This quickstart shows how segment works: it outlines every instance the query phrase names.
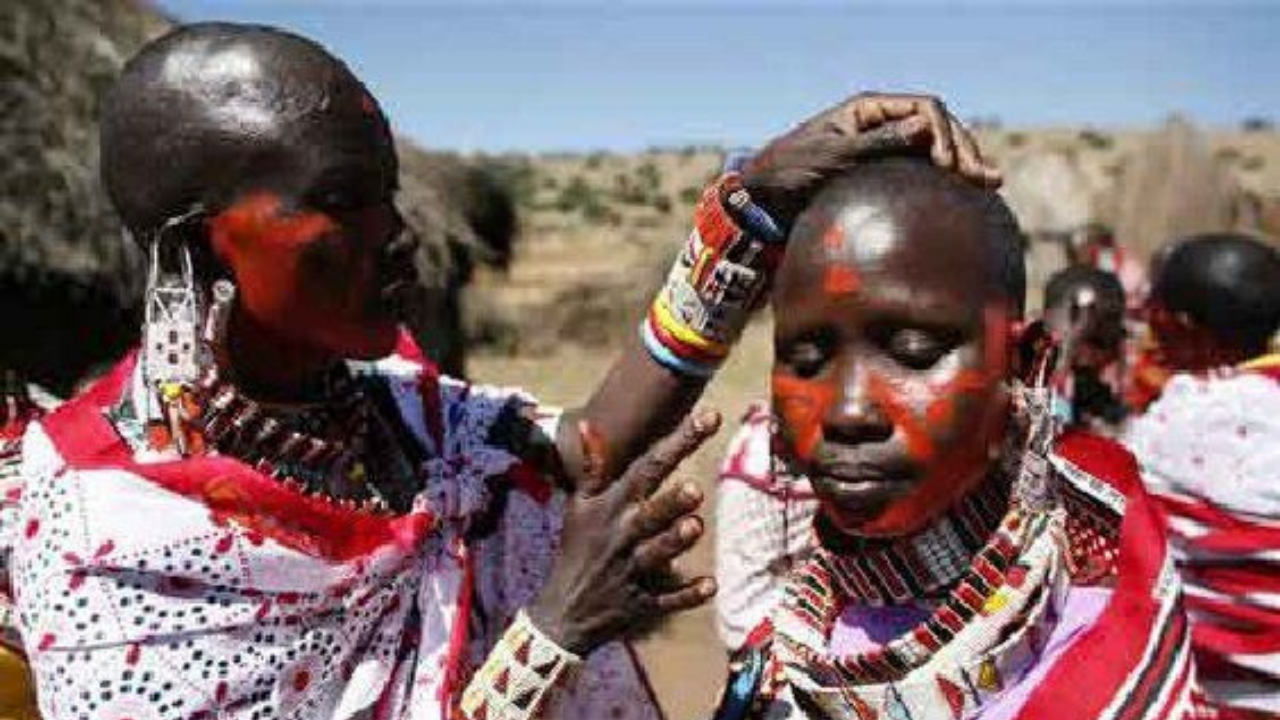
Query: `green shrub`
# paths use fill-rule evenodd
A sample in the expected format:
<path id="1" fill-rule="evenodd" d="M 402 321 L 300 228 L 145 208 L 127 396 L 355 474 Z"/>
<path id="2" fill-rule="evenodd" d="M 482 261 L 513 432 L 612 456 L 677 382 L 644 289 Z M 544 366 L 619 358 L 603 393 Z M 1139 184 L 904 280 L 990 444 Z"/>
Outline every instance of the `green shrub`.
<path id="1" fill-rule="evenodd" d="M 1087 129 L 1080 132 L 1078 136 L 1081 142 L 1091 149 L 1098 150 L 1107 150 L 1114 146 L 1114 139 L 1108 134 L 1091 129 Z"/>

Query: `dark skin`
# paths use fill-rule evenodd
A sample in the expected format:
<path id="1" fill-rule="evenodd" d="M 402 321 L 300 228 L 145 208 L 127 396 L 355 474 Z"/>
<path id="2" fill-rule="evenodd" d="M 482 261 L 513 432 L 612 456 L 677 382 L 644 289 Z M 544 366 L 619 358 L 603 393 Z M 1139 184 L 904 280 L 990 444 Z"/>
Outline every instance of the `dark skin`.
<path id="1" fill-rule="evenodd" d="M 1073 370 L 1099 371 L 1119 359 L 1124 332 L 1122 315 L 1110 312 L 1101 307 L 1097 293 L 1087 286 L 1072 287 L 1069 295 L 1045 310 L 1045 318 L 1048 325 L 1063 344 L 1063 353 Z"/>
<path id="2" fill-rule="evenodd" d="M 1157 342 L 1161 364 L 1171 372 L 1201 372 L 1219 367 L 1236 365 L 1266 352 L 1269 341 L 1280 326 L 1280 254 L 1259 239 L 1233 233 L 1212 233 L 1182 239 L 1166 248 L 1154 261 L 1152 291 L 1146 307 L 1146 318 Z"/>
<path id="3" fill-rule="evenodd" d="M 1003 384 L 1011 368 L 1010 337 L 1017 310 L 980 269 L 987 266 L 981 213 L 928 188 L 890 199 L 862 185 L 838 184 L 825 191 L 798 220 L 772 296 L 776 323 L 773 398 L 787 460 L 809 476 L 820 499 L 824 522 L 843 535 L 885 537 L 913 533 L 946 510 L 989 472 L 1009 414 L 1009 399 Z"/>
<path id="4" fill-rule="evenodd" d="M 138 236 L 198 204 L 203 210 L 195 251 L 203 276 L 230 275 L 238 287 L 224 367 L 249 392 L 262 398 L 303 401 L 327 368 L 345 358 L 377 358 L 394 347 L 396 311 L 412 291 L 412 245 L 400 237 L 403 224 L 395 207 L 396 160 L 388 124 L 371 96 L 344 65 L 307 40 L 268 29 L 218 25 L 193 27 L 152 45 L 133 61 L 105 106 L 103 125 L 104 181 L 121 215 Z M 715 583 L 708 577 L 683 578 L 669 571 L 673 562 L 702 536 L 701 492 L 689 482 L 660 487 L 676 466 L 718 428 L 720 418 L 713 412 L 690 413 L 704 382 L 673 375 L 634 343 L 626 349 L 583 410 L 569 413 L 553 446 L 557 473 L 569 494 L 560 553 L 542 594 L 528 610 L 539 626 L 561 645 L 584 655 L 642 620 L 695 606 L 712 597 Z M 865 95 L 824 114 L 829 119 L 779 140 L 770 149 L 788 167 L 810 163 L 801 175 L 814 179 L 835 172 L 871 145 L 932 147 L 961 172 L 976 172 L 988 183 L 990 172 L 967 149 L 958 149 L 950 118 L 933 99 Z M 793 179 L 776 183 L 778 164 L 763 163 L 747 185 L 783 208 L 799 202 L 817 185 Z M 869 114 L 878 123 L 904 121 L 868 138 Z"/>

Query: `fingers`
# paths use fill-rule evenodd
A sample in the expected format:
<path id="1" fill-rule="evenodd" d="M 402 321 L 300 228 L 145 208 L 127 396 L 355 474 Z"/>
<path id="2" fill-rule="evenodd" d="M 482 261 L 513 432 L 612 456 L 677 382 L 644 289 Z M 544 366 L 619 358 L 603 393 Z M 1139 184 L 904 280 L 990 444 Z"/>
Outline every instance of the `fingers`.
<path id="1" fill-rule="evenodd" d="M 998 187 L 1001 181 L 1001 176 L 998 169 L 986 162 L 977 143 L 972 134 L 952 117 L 950 120 L 952 135 L 956 144 L 957 158 L 957 169 L 959 173 L 968 179 L 986 187 L 993 188 Z"/>
<path id="2" fill-rule="evenodd" d="M 873 135 L 865 140 L 863 152 L 875 153 L 922 144 L 927 137 L 931 141 L 930 154 L 932 162 L 940 167 L 956 170 L 968 179 L 986 187 L 997 188 L 1001 181 L 1000 172 L 985 160 L 973 136 L 946 108 L 945 104 L 935 96 L 863 94 L 849 102 L 851 112 L 847 113 L 856 125 L 857 135 Z M 881 130 L 896 121 L 898 126 L 896 131 Z"/>
<path id="3" fill-rule="evenodd" d="M 647 501 L 642 502 L 631 519 L 630 537 L 639 539 L 648 538 L 670 527 L 676 520 L 697 510 L 703 501 L 703 492 L 691 483 L 682 483 L 676 488 L 663 490 Z"/>
<path id="4" fill-rule="evenodd" d="M 929 144 L 932 140 L 929 123 L 923 116 L 910 116 L 902 120 L 891 121 L 859 132 L 854 139 L 853 164 L 865 158 L 895 153 L 910 148 Z"/>
<path id="5" fill-rule="evenodd" d="M 956 154 L 954 147 L 954 138 L 950 116 L 942 102 L 934 97 L 922 102 L 923 114 L 928 118 L 934 137 L 934 141 L 931 151 L 931 157 L 934 164 L 942 168 L 951 169 L 955 167 Z"/>
<path id="6" fill-rule="evenodd" d="M 699 606 L 713 597 L 718 589 L 714 580 L 709 577 L 701 577 L 693 580 L 680 589 L 655 596 L 654 603 L 658 610 L 664 613 L 677 612 Z"/>
<path id="7" fill-rule="evenodd" d="M 702 520 L 693 514 L 681 518 L 665 530 L 639 543 L 633 553 L 637 566 L 644 571 L 651 572 L 667 567 L 673 559 L 689 550 L 703 534 L 704 528 Z"/>
<path id="8" fill-rule="evenodd" d="M 932 162 L 940 167 L 951 169 L 955 167 L 956 158 L 951 119 L 942 101 L 935 97 L 920 95 L 898 95 L 864 94 L 852 99 L 853 113 L 859 132 L 865 132 L 890 120 L 904 119 L 913 116 L 921 116 L 926 120 L 933 140 L 930 153 Z"/>
<path id="9" fill-rule="evenodd" d="M 682 461 L 694 452 L 719 429 L 720 415 L 717 411 L 704 409 L 693 412 L 684 418 L 677 429 L 653 445 L 645 454 L 630 465 L 624 474 L 621 483 L 626 489 L 627 496 L 633 499 L 640 499 L 650 496 Z"/>

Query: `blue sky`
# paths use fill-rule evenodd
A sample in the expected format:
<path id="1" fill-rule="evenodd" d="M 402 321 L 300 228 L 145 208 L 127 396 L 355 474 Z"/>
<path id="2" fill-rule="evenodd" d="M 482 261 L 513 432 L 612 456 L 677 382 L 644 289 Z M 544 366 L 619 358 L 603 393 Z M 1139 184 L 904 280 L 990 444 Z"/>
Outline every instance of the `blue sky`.
<path id="1" fill-rule="evenodd" d="M 1007 126 L 1082 124 L 1117 127 L 1151 124 L 1177 111 L 1207 125 L 1232 126 L 1251 115 L 1280 119 L 1280 0 L 1247 2 L 1039 1 L 760 2 L 720 0 L 624 2 L 442 2 L 434 0 L 159 0 L 163 10 L 182 20 L 227 19 L 284 26 L 319 40 L 348 62 L 378 96 L 398 130 L 430 146 L 463 150 L 623 150 L 692 143 L 753 144 L 859 89 L 902 89 L 940 93 L 960 117 L 996 116 Z"/>

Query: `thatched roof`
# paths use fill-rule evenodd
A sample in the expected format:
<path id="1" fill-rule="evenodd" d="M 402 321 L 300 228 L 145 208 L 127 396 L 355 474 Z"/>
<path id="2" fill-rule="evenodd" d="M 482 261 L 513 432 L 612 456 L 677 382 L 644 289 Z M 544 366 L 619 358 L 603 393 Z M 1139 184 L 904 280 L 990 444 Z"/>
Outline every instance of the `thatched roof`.
<path id="1" fill-rule="evenodd" d="M 126 61 L 143 43 L 171 28 L 171 22 L 140 0 L 9 0 L 0 4 L 0 158 L 0 300 L 0 323 L 11 328 L 14 314 L 38 313 L 36 325 L 44 334 L 67 336 L 50 344 L 63 350 L 44 361 L 66 367 L 85 368 L 119 352 L 120 338 L 108 338 L 80 302 L 48 303 L 54 288 L 72 288 L 66 295 L 98 306 L 110 304 L 113 315 L 133 313 L 140 298 L 141 272 L 135 248 L 121 240 L 120 226 L 98 182 L 97 101 Z M 418 264 L 429 290 L 422 317 L 414 319 L 421 338 L 454 370 L 460 369 L 462 341 L 456 318 L 456 295 L 469 279 L 472 262 L 504 262 L 514 231 L 512 203 L 482 173 L 456 158 L 427 152 L 402 142 L 402 208 L 423 245 Z"/>

